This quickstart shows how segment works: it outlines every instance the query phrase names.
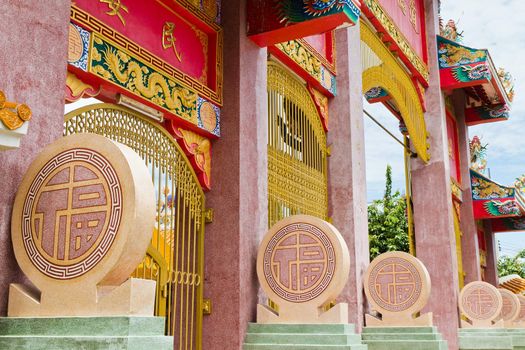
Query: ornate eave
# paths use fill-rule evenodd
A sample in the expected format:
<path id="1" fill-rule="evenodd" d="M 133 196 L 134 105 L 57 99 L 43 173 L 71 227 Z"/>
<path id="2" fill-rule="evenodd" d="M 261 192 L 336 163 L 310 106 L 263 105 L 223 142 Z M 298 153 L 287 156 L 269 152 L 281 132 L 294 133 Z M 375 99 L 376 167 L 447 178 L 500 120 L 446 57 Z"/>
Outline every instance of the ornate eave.
<path id="1" fill-rule="evenodd" d="M 499 184 L 479 173 L 471 169 L 470 172 L 471 179 L 472 195 L 474 216 L 475 220 L 509 218 L 517 218 L 525 215 L 525 201 L 522 193 L 513 187 L 503 186 Z"/>
<path id="2" fill-rule="evenodd" d="M 466 120 L 467 125 L 472 125 L 508 119 L 511 101 L 491 58 L 488 50 L 471 48 L 438 35 L 437 39 L 438 47 L 438 59 L 440 71 L 441 88 L 445 91 L 451 91 L 457 89 L 463 89 L 467 97 Z"/>
<path id="3" fill-rule="evenodd" d="M 247 32 L 251 40 L 261 47 L 265 47 L 326 32 L 342 26 L 354 26 L 359 19 L 361 3 L 357 0 L 337 0 L 328 2 L 320 0 L 286 0 L 282 1 L 268 0 L 250 0 L 247 7 L 248 25 Z"/>

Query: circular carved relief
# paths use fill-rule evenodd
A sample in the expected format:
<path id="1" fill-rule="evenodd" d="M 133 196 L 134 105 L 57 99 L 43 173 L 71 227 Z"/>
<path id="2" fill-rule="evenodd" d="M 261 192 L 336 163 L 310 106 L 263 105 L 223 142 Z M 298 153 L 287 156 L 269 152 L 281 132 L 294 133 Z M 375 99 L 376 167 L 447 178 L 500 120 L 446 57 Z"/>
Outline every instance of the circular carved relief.
<path id="1" fill-rule="evenodd" d="M 465 316 L 471 320 L 492 321 L 500 314 L 502 306 L 502 299 L 501 295 L 495 287 L 485 282 L 477 281 L 476 282 L 472 282 L 466 285 L 461 292 L 459 305 L 462 312 Z"/>
<path id="2" fill-rule="evenodd" d="M 520 303 L 520 305 L 518 315 L 515 321 L 525 321 L 525 296 L 521 295 L 515 295 L 517 296 Z"/>
<path id="3" fill-rule="evenodd" d="M 303 303 L 312 301 L 319 298 L 323 299 L 328 294 L 337 296 L 341 282 L 344 287 L 348 272 L 348 252 L 343 239 L 334 227 L 320 219 L 303 215 L 299 215 L 283 220 L 276 224 L 265 237 L 259 249 L 257 270 L 261 284 L 272 300 L 290 303 Z"/>
<path id="4" fill-rule="evenodd" d="M 204 101 L 206 102 L 203 102 L 199 109 L 199 112 L 202 124 L 204 128 L 208 131 L 212 132 L 216 129 L 217 125 L 217 118 L 215 110 L 213 106 L 210 102 Z"/>
<path id="5" fill-rule="evenodd" d="M 373 308 L 381 313 L 413 313 L 422 309 L 427 303 L 430 293 L 430 279 L 427 271 L 423 264 L 416 258 L 407 253 L 399 252 L 389 252 L 381 255 L 372 261 L 365 276 L 365 292 L 369 301 L 373 306 Z"/>
<path id="6" fill-rule="evenodd" d="M 155 194 L 150 174 L 142 159 L 131 149 L 101 136 L 87 133 L 63 137 L 49 145 L 37 156 L 28 169 L 19 187 L 13 207 L 11 234 L 15 256 L 22 270 L 42 293 L 51 289 L 89 288 L 102 282 L 118 285 L 126 280 L 142 260 L 150 242 L 155 220 Z"/>
<path id="7" fill-rule="evenodd" d="M 69 24 L 68 45 L 68 62 L 77 62 L 82 57 L 84 48 L 83 49 L 83 44 L 81 36 L 79 32 L 72 23 Z"/>
<path id="8" fill-rule="evenodd" d="M 83 275 L 99 263 L 110 248 L 115 238 L 121 220 L 122 206 L 122 195 L 118 176 L 113 167 L 101 154 L 89 149 L 74 149 L 61 152 L 47 162 L 37 173 L 26 196 L 22 213 L 22 237 L 25 249 L 31 261 L 43 274 L 56 279 L 69 279 Z"/>
<path id="9" fill-rule="evenodd" d="M 501 295 L 502 299 L 502 307 L 500 317 L 505 321 L 513 321 L 519 316 L 521 306 L 518 298 L 515 294 L 508 290 L 504 289 L 498 289 Z"/>

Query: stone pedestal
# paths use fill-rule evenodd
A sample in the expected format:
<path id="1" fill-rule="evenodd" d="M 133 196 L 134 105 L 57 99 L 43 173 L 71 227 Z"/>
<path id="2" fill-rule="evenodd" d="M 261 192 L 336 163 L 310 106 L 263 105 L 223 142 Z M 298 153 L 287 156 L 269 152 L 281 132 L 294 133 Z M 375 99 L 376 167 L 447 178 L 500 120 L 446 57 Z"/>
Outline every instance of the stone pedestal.
<path id="1" fill-rule="evenodd" d="M 135 350 L 150 349 L 167 350 L 173 348 L 173 337 L 164 336 L 164 318 L 158 317 L 71 317 L 67 318 L 0 318 L 0 349 L 63 350 L 78 349 L 101 350 Z"/>
<path id="2" fill-rule="evenodd" d="M 355 326 L 351 324 L 255 324 L 253 323 L 249 325 L 247 334 L 243 346 L 243 350 L 300 350 L 315 349 L 348 350 L 366 350 L 367 346 L 362 344 L 360 335 L 355 333 Z"/>
<path id="3" fill-rule="evenodd" d="M 462 350 L 510 350 L 514 349 L 512 336 L 508 333 L 506 329 L 480 329 L 461 329 L 459 332 L 459 349 Z"/>
<path id="4" fill-rule="evenodd" d="M 369 350 L 403 350 L 407 349 L 428 350 L 444 350 L 448 349 L 447 345 L 447 341 L 442 338 L 436 327 L 385 327 L 381 328 L 377 327 L 364 327 L 362 335 L 363 343 L 367 345 Z"/>

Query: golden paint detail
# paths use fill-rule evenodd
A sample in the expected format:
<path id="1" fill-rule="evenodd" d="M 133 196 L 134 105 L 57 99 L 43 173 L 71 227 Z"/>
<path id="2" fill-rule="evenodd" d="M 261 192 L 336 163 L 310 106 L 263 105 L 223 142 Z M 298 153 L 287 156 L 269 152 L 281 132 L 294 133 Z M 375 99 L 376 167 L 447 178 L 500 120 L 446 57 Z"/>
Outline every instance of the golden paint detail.
<path id="1" fill-rule="evenodd" d="M 160 73 L 153 70 L 137 59 L 115 46 L 105 41 L 97 35 L 94 35 L 91 58 L 90 71 L 106 80 L 114 83 L 143 98 L 196 125 L 198 124 L 197 115 L 197 94 L 191 90 Z"/>
<path id="2" fill-rule="evenodd" d="M 304 39 L 297 39 L 296 41 L 320 61 L 328 70 L 334 74 L 336 73 L 335 60 L 335 30 L 332 36 L 332 41 L 326 45 L 332 46 L 332 50 L 334 57 L 332 58 L 333 62 L 330 62 L 327 57 L 326 57 L 319 52 Z"/>
<path id="3" fill-rule="evenodd" d="M 392 37 L 396 44 L 412 65 L 421 75 L 428 84 L 429 79 L 429 71 L 427 66 L 419 55 L 415 51 L 391 18 L 381 6 L 377 0 L 364 0 L 364 4 L 366 5 L 388 33 Z M 414 4 L 414 13 L 416 13 L 415 8 Z"/>
<path id="4" fill-rule="evenodd" d="M 209 182 L 211 178 L 211 145 L 210 140 L 206 138 L 195 133 L 191 131 L 180 128 L 178 130 L 182 135 L 185 144 L 187 149 L 193 154 L 196 164 L 203 170 L 207 177 Z"/>
<path id="5" fill-rule="evenodd" d="M 328 102 L 328 98 L 316 89 L 312 87 L 309 87 L 309 90 L 311 93 L 314 101 L 320 114 L 324 121 L 324 124 L 326 128 L 328 127 L 329 117 Z M 327 154 L 329 155 L 329 150 L 327 150 Z"/>
<path id="6" fill-rule="evenodd" d="M 406 0 L 397 0 L 398 5 L 404 15 L 406 15 L 407 7 Z"/>
<path id="7" fill-rule="evenodd" d="M 73 5 L 71 8 L 71 19 L 88 29 L 99 37 L 109 41 L 118 45 L 123 52 L 130 56 L 135 57 L 145 65 L 190 88 L 191 90 L 221 106 L 222 102 L 223 78 L 222 74 L 223 70 L 222 59 L 223 61 L 223 32 L 220 26 L 213 22 L 207 15 L 200 11 L 191 11 L 194 15 L 208 25 L 217 35 L 217 41 L 215 49 L 217 56 L 215 64 L 216 72 L 216 87 L 210 87 L 202 82 L 203 77 L 197 78 L 192 77 L 186 74 L 159 58 L 122 35 L 101 21 Z M 186 1 L 178 0 L 182 5 L 186 4 L 190 6 Z M 207 50 L 204 57 L 208 57 Z M 203 31 L 202 34 L 206 35 Z"/>
<path id="8" fill-rule="evenodd" d="M 191 25 L 192 30 L 193 30 L 200 42 L 201 43 L 204 60 L 204 66 L 200 78 L 199 76 L 199 81 L 203 84 L 207 84 L 208 78 L 208 63 L 209 47 L 208 49 L 209 40 L 208 35 L 202 31 L 198 29 L 195 25 Z"/>
<path id="9" fill-rule="evenodd" d="M 8 101 L 6 97 L 4 92 L 0 90 L 0 119 L 7 129 L 11 130 L 15 130 L 21 127 L 25 122 L 30 120 L 32 116 L 32 112 L 29 106 L 25 104 L 20 104 L 13 102 Z"/>
<path id="10" fill-rule="evenodd" d="M 461 244 L 462 232 L 460 226 L 459 212 L 460 210 L 459 203 L 454 202 L 455 206 L 453 212 L 454 228 L 456 243 L 456 252 L 458 268 L 458 275 L 459 289 L 461 290 L 464 285 L 464 278 L 465 276 L 463 268 L 462 255 L 462 242 Z"/>
<path id="11" fill-rule="evenodd" d="M 409 17 L 410 23 L 411 23 L 414 30 L 418 35 L 420 32 L 417 26 L 417 10 L 415 2 L 415 0 L 410 0 L 409 9 L 409 13 L 410 19 Z"/>
<path id="12" fill-rule="evenodd" d="M 182 62 L 182 54 L 178 52 L 176 45 L 176 39 L 174 35 L 175 25 L 174 23 L 170 22 L 165 22 L 163 29 L 162 42 L 162 46 L 165 50 L 171 48 L 172 48 L 174 53 L 176 57 L 179 62 Z"/>
<path id="13" fill-rule="evenodd" d="M 104 3 L 108 5 L 109 11 L 105 13 L 110 16 L 117 16 L 124 26 L 126 24 L 121 12 L 122 11 L 129 13 L 128 8 L 123 4 L 122 4 L 121 0 L 98 0 L 101 2 L 99 3 Z"/>
<path id="14" fill-rule="evenodd" d="M 363 76 L 363 94 L 376 86 L 385 89 L 395 102 L 400 112 L 409 134 L 411 142 L 418 155 L 423 161 L 428 162 L 430 156 L 428 152 L 429 145 L 427 141 L 427 133 L 423 110 L 418 93 L 413 83 L 411 78 L 384 44 L 372 30 L 361 20 L 361 45 Z"/>
<path id="15" fill-rule="evenodd" d="M 322 76 L 321 70 L 322 64 L 320 60 L 306 48 L 305 48 L 301 42 L 294 40 L 285 42 L 274 45 L 283 52 L 302 68 L 309 74 L 317 80 L 321 82 Z"/>
<path id="16" fill-rule="evenodd" d="M 306 214 L 316 216 L 322 219 L 328 219 L 327 174 L 327 156 L 326 135 L 313 100 L 305 86 L 288 71 L 275 63 L 268 62 L 268 101 L 269 105 L 268 124 L 268 211 L 268 226 L 271 227 L 282 218 L 297 214 Z"/>
<path id="17" fill-rule="evenodd" d="M 460 186 L 456 181 L 455 179 L 451 178 L 451 188 L 452 194 L 457 200 L 461 202 L 462 200 L 462 191 Z"/>
<path id="18" fill-rule="evenodd" d="M 66 79 L 66 84 L 67 88 L 71 91 L 71 96 L 74 99 L 70 99 L 66 96 L 66 101 L 72 102 L 77 100 L 85 96 L 93 97 L 97 95 L 101 91 L 96 89 L 91 85 L 85 83 L 81 80 L 74 74 L 68 71 Z"/>
<path id="19" fill-rule="evenodd" d="M 97 104 L 81 108 L 66 115 L 64 134 L 91 133 L 99 134 L 131 147 L 144 161 L 150 171 L 157 195 L 156 222 L 151 243 L 146 256 L 134 273 L 133 277 L 151 279 L 157 281 L 157 295 L 155 305 L 155 315 L 166 316 L 166 332 L 175 336 L 175 349 L 202 349 L 203 282 L 204 268 L 204 241 L 205 197 L 196 175 L 187 157 L 171 135 L 158 124 L 130 109 L 112 104 Z"/>

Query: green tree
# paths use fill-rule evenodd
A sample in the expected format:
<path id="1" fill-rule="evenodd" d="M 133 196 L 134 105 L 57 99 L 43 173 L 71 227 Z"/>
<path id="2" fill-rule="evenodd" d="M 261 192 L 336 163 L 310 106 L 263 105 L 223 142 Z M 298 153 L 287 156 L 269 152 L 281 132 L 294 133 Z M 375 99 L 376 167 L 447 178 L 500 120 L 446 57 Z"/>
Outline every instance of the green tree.
<path id="1" fill-rule="evenodd" d="M 513 257 L 506 256 L 502 256 L 498 258 L 497 266 L 498 270 L 498 276 L 502 277 L 509 275 L 516 274 L 525 279 L 525 262 L 522 261 L 525 257 L 525 250 L 523 250 Z"/>
<path id="2" fill-rule="evenodd" d="M 402 251 L 409 252 L 408 231 L 408 222 L 406 214 L 406 202 L 405 197 L 401 195 L 399 190 L 392 194 L 392 170 L 390 165 L 387 165 L 386 172 L 386 186 L 383 198 L 379 200 L 374 200 L 368 207 L 368 218 L 369 232 L 370 254 L 372 260 L 380 254 L 389 251 Z"/>

